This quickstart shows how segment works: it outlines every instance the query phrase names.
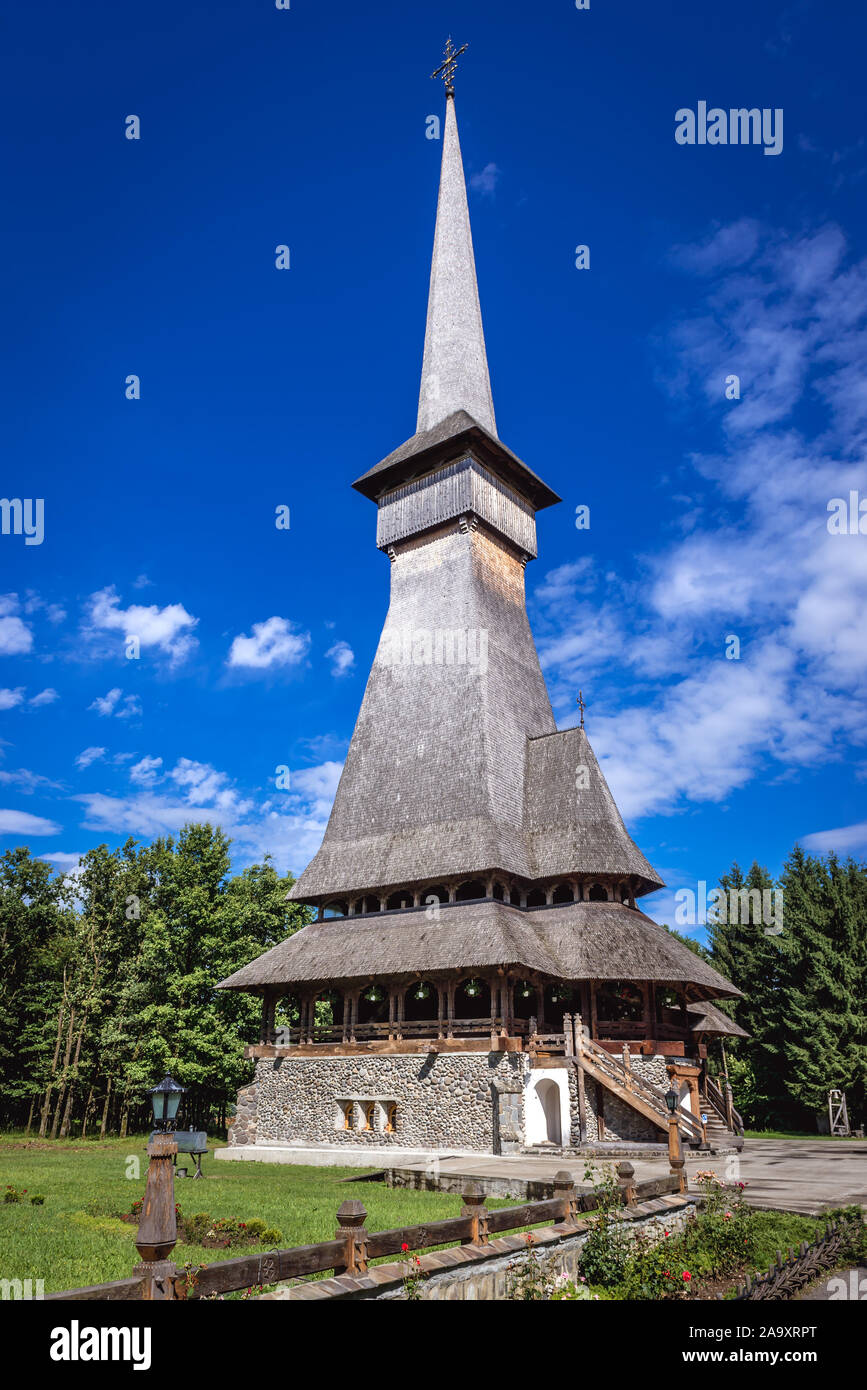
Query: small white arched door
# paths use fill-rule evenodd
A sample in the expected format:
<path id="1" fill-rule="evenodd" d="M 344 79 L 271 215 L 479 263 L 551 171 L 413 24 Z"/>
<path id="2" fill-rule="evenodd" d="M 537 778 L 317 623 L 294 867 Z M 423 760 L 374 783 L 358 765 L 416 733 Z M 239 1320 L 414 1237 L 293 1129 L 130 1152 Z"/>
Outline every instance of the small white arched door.
<path id="1" fill-rule="evenodd" d="M 560 1089 L 552 1079 L 542 1079 L 537 1086 L 537 1093 L 544 1116 L 545 1132 L 545 1142 L 559 1146 L 562 1142 L 561 1117 L 560 1115 L 561 1107 Z"/>

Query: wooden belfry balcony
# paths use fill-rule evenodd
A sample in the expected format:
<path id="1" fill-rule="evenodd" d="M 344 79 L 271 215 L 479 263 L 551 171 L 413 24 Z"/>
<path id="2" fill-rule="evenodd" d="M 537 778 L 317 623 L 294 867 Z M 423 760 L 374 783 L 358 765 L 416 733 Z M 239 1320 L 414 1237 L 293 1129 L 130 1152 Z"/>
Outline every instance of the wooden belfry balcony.
<path id="1" fill-rule="evenodd" d="M 537 1010 L 531 1018 L 515 1017 L 516 991 L 526 1000 L 529 981 L 480 980 L 490 1001 L 490 1012 L 470 1017 L 457 1017 L 456 993 L 461 981 L 429 982 L 429 1002 L 437 1011 L 436 1018 L 405 1018 L 408 989 L 392 987 L 387 990 L 388 1019 L 359 1021 L 359 1005 L 365 991 L 359 989 L 347 990 L 340 999 L 330 995 L 339 1019 L 325 1023 L 316 1020 L 317 995 L 298 999 L 299 1024 L 277 1028 L 275 1018 L 278 994 L 270 991 L 264 998 L 260 1042 L 247 1047 L 247 1057 L 273 1058 L 286 1055 L 333 1056 L 354 1054 L 441 1051 L 522 1051 L 562 1056 L 568 1049 L 564 1031 L 564 1016 L 571 1017 L 563 993 L 581 994 L 589 1004 L 587 1040 L 610 1052 L 621 1054 L 626 1045 L 633 1053 L 682 1056 L 695 1050 L 705 1053 L 700 1040 L 692 1033 L 686 1009 L 645 1010 L 646 1017 L 608 1021 L 597 1014 L 597 986 L 587 982 L 573 988 L 533 982 L 533 1003 Z M 553 1004 L 545 995 L 552 990 L 559 992 L 560 1002 Z M 378 1003 L 385 1009 L 387 988 L 383 985 Z"/>

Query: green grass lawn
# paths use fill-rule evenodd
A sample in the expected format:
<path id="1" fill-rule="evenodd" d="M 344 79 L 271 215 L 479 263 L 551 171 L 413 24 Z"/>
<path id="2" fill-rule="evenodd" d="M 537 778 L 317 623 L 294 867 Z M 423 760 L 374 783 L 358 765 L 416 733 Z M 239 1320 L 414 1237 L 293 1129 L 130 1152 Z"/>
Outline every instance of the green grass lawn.
<path id="1" fill-rule="evenodd" d="M 758 1130 L 744 1129 L 744 1137 L 748 1139 L 805 1141 L 860 1142 L 867 1142 L 855 1140 L 851 1137 L 826 1134 L 812 1133 L 787 1132 L 772 1130 Z"/>
<path id="2" fill-rule="evenodd" d="M 145 1136 L 106 1141 L 25 1142 L 22 1137 L 0 1137 L 0 1195 L 8 1184 L 28 1192 L 19 1204 L 0 1204 L 0 1278 L 44 1279 L 46 1293 L 129 1277 L 138 1256 L 134 1246 L 135 1226 L 119 1219 L 144 1192 L 147 1165 Z M 367 1168 L 325 1168 L 245 1162 L 216 1162 L 211 1154 L 204 1160 L 202 1180 L 175 1180 L 175 1198 L 187 1214 L 206 1210 L 213 1218 L 260 1219 L 281 1231 L 283 1247 L 334 1239 L 337 1209 L 345 1198 L 362 1199 L 368 1211 L 367 1228 L 372 1231 L 457 1216 L 463 1203 L 459 1195 L 389 1188 L 383 1183 L 346 1183 L 345 1178 L 374 1170 Z M 178 1243 L 173 1256 L 177 1263 L 205 1264 L 266 1249 L 259 1244 L 220 1250 Z M 43 1207 L 29 1204 L 33 1193 L 45 1194 Z M 138 1178 L 126 1175 L 137 1157 L 140 1166 Z M 489 1198 L 490 1208 L 516 1203 Z"/>

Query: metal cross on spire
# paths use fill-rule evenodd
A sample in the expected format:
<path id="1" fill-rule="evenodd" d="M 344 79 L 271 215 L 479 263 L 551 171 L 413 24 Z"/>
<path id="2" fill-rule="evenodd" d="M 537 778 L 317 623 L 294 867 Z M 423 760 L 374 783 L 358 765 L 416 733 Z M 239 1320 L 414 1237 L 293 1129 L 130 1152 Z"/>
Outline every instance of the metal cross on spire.
<path id="1" fill-rule="evenodd" d="M 584 729 L 584 715 L 586 706 L 583 700 L 583 692 L 579 689 L 579 695 L 576 704 L 578 704 L 580 712 L 580 728 Z"/>
<path id="2" fill-rule="evenodd" d="M 455 50 L 451 36 L 449 36 L 444 51 L 444 60 L 440 65 L 431 75 L 432 80 L 441 76 L 444 82 L 447 95 L 454 95 L 454 76 L 457 65 L 457 59 L 466 51 L 469 45 L 465 44 L 459 49 Z"/>

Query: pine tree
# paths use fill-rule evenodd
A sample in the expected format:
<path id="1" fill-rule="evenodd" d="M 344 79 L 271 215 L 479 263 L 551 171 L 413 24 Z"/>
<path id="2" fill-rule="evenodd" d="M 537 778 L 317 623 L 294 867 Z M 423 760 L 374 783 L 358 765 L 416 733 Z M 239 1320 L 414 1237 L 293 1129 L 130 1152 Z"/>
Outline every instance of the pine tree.
<path id="1" fill-rule="evenodd" d="M 864 1121 L 865 1081 L 867 1077 L 867 1040 L 865 1036 L 865 995 L 867 991 L 867 872 L 850 859 L 843 865 L 833 853 L 825 859 L 808 856 L 797 846 L 783 869 L 787 945 L 784 990 L 786 998 L 786 1031 L 784 1081 L 786 1092 L 812 1123 L 827 1110 L 829 1089 L 846 1090 L 850 1124 Z"/>

